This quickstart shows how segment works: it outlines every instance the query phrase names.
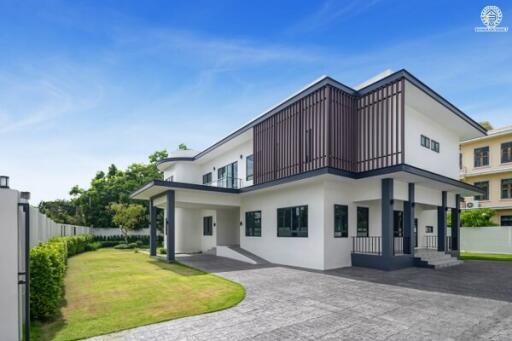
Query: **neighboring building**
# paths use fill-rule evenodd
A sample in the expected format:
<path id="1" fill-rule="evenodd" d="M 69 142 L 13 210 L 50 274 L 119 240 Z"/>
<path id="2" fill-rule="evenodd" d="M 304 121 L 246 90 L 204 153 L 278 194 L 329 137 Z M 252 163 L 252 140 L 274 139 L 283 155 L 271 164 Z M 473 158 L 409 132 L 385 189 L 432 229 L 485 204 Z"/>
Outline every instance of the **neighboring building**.
<path id="1" fill-rule="evenodd" d="M 504 128 L 489 130 L 487 136 L 473 139 L 460 144 L 460 176 L 461 180 L 479 187 L 485 190 L 483 194 L 465 198 L 462 209 L 471 209 L 483 207 L 491 208 L 496 210 L 495 223 L 505 226 L 512 226 L 512 125 Z"/>
<path id="2" fill-rule="evenodd" d="M 443 253 L 451 250 L 458 253 L 459 197 L 482 193 L 477 187 L 459 181 L 458 158 L 460 141 L 485 136 L 485 129 L 404 69 L 355 90 L 327 76 L 320 79 L 203 151 L 177 151 L 158 165 L 166 180 L 154 180 L 133 193 L 132 198 L 149 201 L 152 231 L 156 231 L 154 220 L 156 208 L 165 209 L 167 260 L 174 260 L 175 252 L 206 252 L 247 261 L 262 259 L 275 263 L 323 270 L 356 265 L 390 269 L 414 265 L 425 266 L 457 264 L 457 260 Z M 446 214 L 450 208 L 453 214 L 451 238 L 447 237 Z M 415 246 L 422 249 L 430 247 L 441 251 L 431 260 Z M 151 254 L 155 256 L 156 244 L 151 243 Z"/>

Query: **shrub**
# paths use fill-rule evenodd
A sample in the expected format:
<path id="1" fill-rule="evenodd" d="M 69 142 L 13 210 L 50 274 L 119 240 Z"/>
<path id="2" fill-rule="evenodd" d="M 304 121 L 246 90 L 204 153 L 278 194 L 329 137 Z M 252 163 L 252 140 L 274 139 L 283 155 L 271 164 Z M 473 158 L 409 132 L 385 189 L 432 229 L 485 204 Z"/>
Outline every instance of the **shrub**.
<path id="1" fill-rule="evenodd" d="M 85 248 L 85 251 L 95 251 L 103 246 L 101 242 L 90 242 L 92 243 L 88 243 Z"/>
<path id="2" fill-rule="evenodd" d="M 67 258 L 78 253 L 86 251 L 93 238 L 91 235 L 78 235 L 80 236 L 60 237 L 54 238 L 31 249 L 30 252 L 30 300 L 31 318 L 39 320 L 46 320 L 53 316 L 58 310 L 60 302 L 62 298 L 64 277 L 67 262 Z"/>
<path id="3" fill-rule="evenodd" d="M 167 252 L 166 248 L 158 248 L 158 254 L 165 254 L 163 255 L 167 254 Z"/>

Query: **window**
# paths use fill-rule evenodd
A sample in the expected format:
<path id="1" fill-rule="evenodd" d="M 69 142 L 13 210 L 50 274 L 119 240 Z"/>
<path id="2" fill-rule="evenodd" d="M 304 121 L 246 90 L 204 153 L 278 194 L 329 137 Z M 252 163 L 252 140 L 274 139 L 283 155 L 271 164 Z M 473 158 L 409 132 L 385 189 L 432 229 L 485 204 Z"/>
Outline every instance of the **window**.
<path id="1" fill-rule="evenodd" d="M 478 167 L 485 166 L 489 165 L 489 148 L 487 145 L 486 147 L 476 148 L 474 150 L 474 167 Z"/>
<path id="2" fill-rule="evenodd" d="M 208 217 L 203 217 L 203 235 L 206 236 L 212 236 L 213 234 L 213 217 L 211 216 L 206 216 Z"/>
<path id="3" fill-rule="evenodd" d="M 254 180 L 253 179 L 253 155 L 250 155 L 246 157 L 246 181 Z"/>
<path id="4" fill-rule="evenodd" d="M 245 215 L 246 232 L 246 236 L 257 237 L 261 237 L 261 211 L 254 211 L 250 212 L 246 212 Z"/>
<path id="5" fill-rule="evenodd" d="M 462 153 L 459 153 L 459 167 L 462 171 L 463 165 L 463 157 Z"/>
<path id="6" fill-rule="evenodd" d="M 421 146 L 425 147 L 426 148 L 430 149 L 430 139 L 424 135 L 421 135 Z"/>
<path id="7" fill-rule="evenodd" d="M 436 152 L 439 153 L 440 151 L 440 146 L 439 142 L 435 141 L 436 140 L 431 140 L 431 150 Z"/>
<path id="8" fill-rule="evenodd" d="M 278 226 L 277 237 L 308 237 L 308 206 L 299 206 L 297 207 L 281 208 L 277 209 L 277 218 Z"/>
<path id="9" fill-rule="evenodd" d="M 348 206 L 342 205 L 334 205 L 334 237 L 339 238 L 339 237 L 346 238 L 348 237 Z"/>
<path id="10" fill-rule="evenodd" d="M 512 142 L 508 142 L 506 143 L 502 143 L 501 146 L 501 163 L 505 163 L 512 162 Z"/>
<path id="11" fill-rule="evenodd" d="M 393 214 L 393 229 L 394 237 L 403 237 L 403 212 L 401 211 L 394 211 Z"/>
<path id="12" fill-rule="evenodd" d="M 425 233 L 433 233 L 434 231 L 434 230 L 433 226 L 425 226 Z"/>
<path id="13" fill-rule="evenodd" d="M 501 198 L 504 199 L 512 199 L 512 178 L 510 179 L 502 179 L 501 182 Z"/>
<path id="14" fill-rule="evenodd" d="M 238 169 L 237 165 L 237 161 L 232 163 L 218 169 L 217 172 L 218 186 L 226 188 L 239 188 L 237 169 Z"/>
<path id="15" fill-rule="evenodd" d="M 501 216 L 500 221 L 500 225 L 503 226 L 512 226 L 512 216 L 510 215 L 508 216 Z"/>
<path id="16" fill-rule="evenodd" d="M 211 184 L 212 180 L 212 173 L 210 172 L 208 173 L 203 175 L 203 184 Z"/>
<path id="17" fill-rule="evenodd" d="M 485 190 L 485 193 L 480 195 L 476 195 L 474 196 L 474 200 L 489 200 L 489 181 L 483 181 L 479 182 L 475 182 L 474 185 L 475 186 Z"/>
<path id="18" fill-rule="evenodd" d="M 360 237 L 368 237 L 369 235 L 369 208 L 367 207 L 357 207 L 357 236 Z"/>
<path id="19" fill-rule="evenodd" d="M 174 182 L 174 175 L 172 175 L 166 179 L 166 181 L 173 182 Z"/>

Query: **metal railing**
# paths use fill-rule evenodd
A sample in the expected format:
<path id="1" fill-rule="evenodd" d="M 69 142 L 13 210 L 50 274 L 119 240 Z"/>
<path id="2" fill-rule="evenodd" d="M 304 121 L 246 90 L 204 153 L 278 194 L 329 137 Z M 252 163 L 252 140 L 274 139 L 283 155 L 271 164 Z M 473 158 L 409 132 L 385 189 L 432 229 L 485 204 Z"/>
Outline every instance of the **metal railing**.
<path id="1" fill-rule="evenodd" d="M 372 236 L 370 237 L 352 237 L 352 253 L 365 254 L 382 255 L 382 242 L 380 236 Z"/>
<path id="2" fill-rule="evenodd" d="M 446 236 L 445 243 L 445 252 L 449 253 L 450 252 L 452 251 L 452 237 L 450 236 Z"/>
<path id="3" fill-rule="evenodd" d="M 425 248 L 430 249 L 437 249 L 437 238 L 439 237 L 431 235 L 428 235 L 424 237 L 425 239 Z"/>
<path id="4" fill-rule="evenodd" d="M 237 189 L 241 188 L 242 186 L 242 179 L 238 178 L 230 177 L 225 177 L 217 179 L 205 184 L 205 185 L 209 186 L 226 188 Z"/>
<path id="5" fill-rule="evenodd" d="M 394 255 L 398 255 L 409 254 L 411 253 L 410 241 L 410 237 L 394 237 L 393 242 L 393 249 Z"/>

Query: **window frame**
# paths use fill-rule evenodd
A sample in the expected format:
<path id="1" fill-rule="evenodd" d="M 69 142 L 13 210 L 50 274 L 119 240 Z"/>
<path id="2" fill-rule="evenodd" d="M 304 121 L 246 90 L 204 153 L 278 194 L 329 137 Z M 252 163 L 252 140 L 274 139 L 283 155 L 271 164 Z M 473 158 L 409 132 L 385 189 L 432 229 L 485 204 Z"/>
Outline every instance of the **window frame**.
<path id="1" fill-rule="evenodd" d="M 437 153 L 440 153 L 440 143 L 438 141 L 431 139 L 431 150 Z"/>
<path id="2" fill-rule="evenodd" d="M 249 181 L 253 180 L 254 176 L 254 155 L 252 154 L 246 157 L 246 181 Z M 249 159 L 251 163 L 251 167 L 249 167 Z M 249 169 L 251 170 L 249 173 Z"/>
<path id="3" fill-rule="evenodd" d="M 277 237 L 281 238 L 308 238 L 309 234 L 308 226 L 309 222 L 308 205 L 298 205 L 289 207 L 277 208 Z M 282 230 L 287 228 L 286 223 L 287 218 L 289 221 L 289 235 L 283 235 Z M 293 213 L 295 211 L 296 213 L 299 209 L 298 215 Z M 294 221 L 297 225 L 294 229 Z M 305 226 L 301 224 L 305 222 Z M 288 218 L 285 216 L 289 214 Z"/>
<path id="4" fill-rule="evenodd" d="M 348 218 L 349 214 L 348 207 L 347 205 L 334 204 L 334 225 L 333 234 L 334 238 L 348 238 L 349 232 Z M 343 212 L 340 217 L 338 214 L 337 209 L 341 209 L 344 211 L 344 215 Z M 339 221 L 341 224 L 338 230 L 338 226 L 337 224 Z M 341 221 L 338 220 L 340 219 Z M 338 233 L 339 235 L 336 234 Z"/>
<path id="5" fill-rule="evenodd" d="M 262 235 L 262 225 L 261 227 L 262 219 L 262 214 L 261 210 L 257 210 L 253 211 L 249 211 L 245 212 L 245 236 L 248 237 L 261 237 Z M 255 223 L 258 219 L 259 221 L 259 227 L 254 226 L 250 226 L 250 225 L 249 221 Z M 249 216 L 253 214 L 259 214 L 259 218 L 255 218 L 249 219 Z M 259 229 L 259 233 L 255 232 Z"/>
<path id="6" fill-rule="evenodd" d="M 501 199 L 512 199 L 512 178 L 504 178 L 506 179 L 501 179 L 501 184 L 500 189 Z M 507 196 L 504 195 L 504 193 L 507 193 Z"/>
<path id="7" fill-rule="evenodd" d="M 207 172 L 209 173 L 203 174 L 202 179 L 202 181 L 203 185 L 207 185 L 212 183 L 212 172 Z M 205 179 L 208 180 L 208 179 L 210 180 L 205 182 Z"/>
<path id="8" fill-rule="evenodd" d="M 430 149 L 431 147 L 431 139 L 425 135 L 421 134 L 420 141 L 421 146 L 426 147 L 424 148 Z"/>
<path id="9" fill-rule="evenodd" d="M 356 236 L 359 237 L 369 237 L 370 221 L 370 216 L 369 207 L 359 206 L 357 208 L 357 223 Z M 366 232 L 364 235 L 360 233 L 362 230 L 360 224 L 361 224 L 360 217 L 360 212 L 363 212 L 361 211 L 365 211 L 366 219 Z"/>
<path id="10" fill-rule="evenodd" d="M 489 180 L 485 181 L 482 181 L 474 182 L 473 185 L 482 189 L 486 188 L 486 193 L 483 195 L 474 195 L 474 200 L 477 201 L 485 201 L 489 200 L 489 196 L 490 182 Z M 480 185 L 482 184 L 486 184 L 486 187 L 481 187 Z"/>
<path id="11" fill-rule="evenodd" d="M 490 162 L 490 150 L 489 146 L 482 146 L 484 147 L 474 148 L 473 152 L 474 158 L 474 168 L 484 167 L 489 166 Z"/>
<path id="12" fill-rule="evenodd" d="M 434 232 L 434 226 L 432 225 L 426 225 L 425 228 L 425 234 L 433 234 Z"/>
<path id="13" fill-rule="evenodd" d="M 502 215 L 504 216 L 500 216 L 500 226 L 512 226 L 512 215 Z M 504 219 L 505 217 L 508 221 L 509 219 L 509 223 L 505 224 L 504 223 Z"/>
<path id="14" fill-rule="evenodd" d="M 502 164 L 507 163 L 511 163 L 512 161 L 512 141 L 507 142 L 501 143 L 500 149 L 501 161 Z M 505 152 L 505 150 L 508 150 L 508 152 Z"/>
<path id="15" fill-rule="evenodd" d="M 213 216 L 204 216 L 203 219 L 203 236 L 213 236 Z M 208 223 L 209 221 L 209 225 Z"/>

